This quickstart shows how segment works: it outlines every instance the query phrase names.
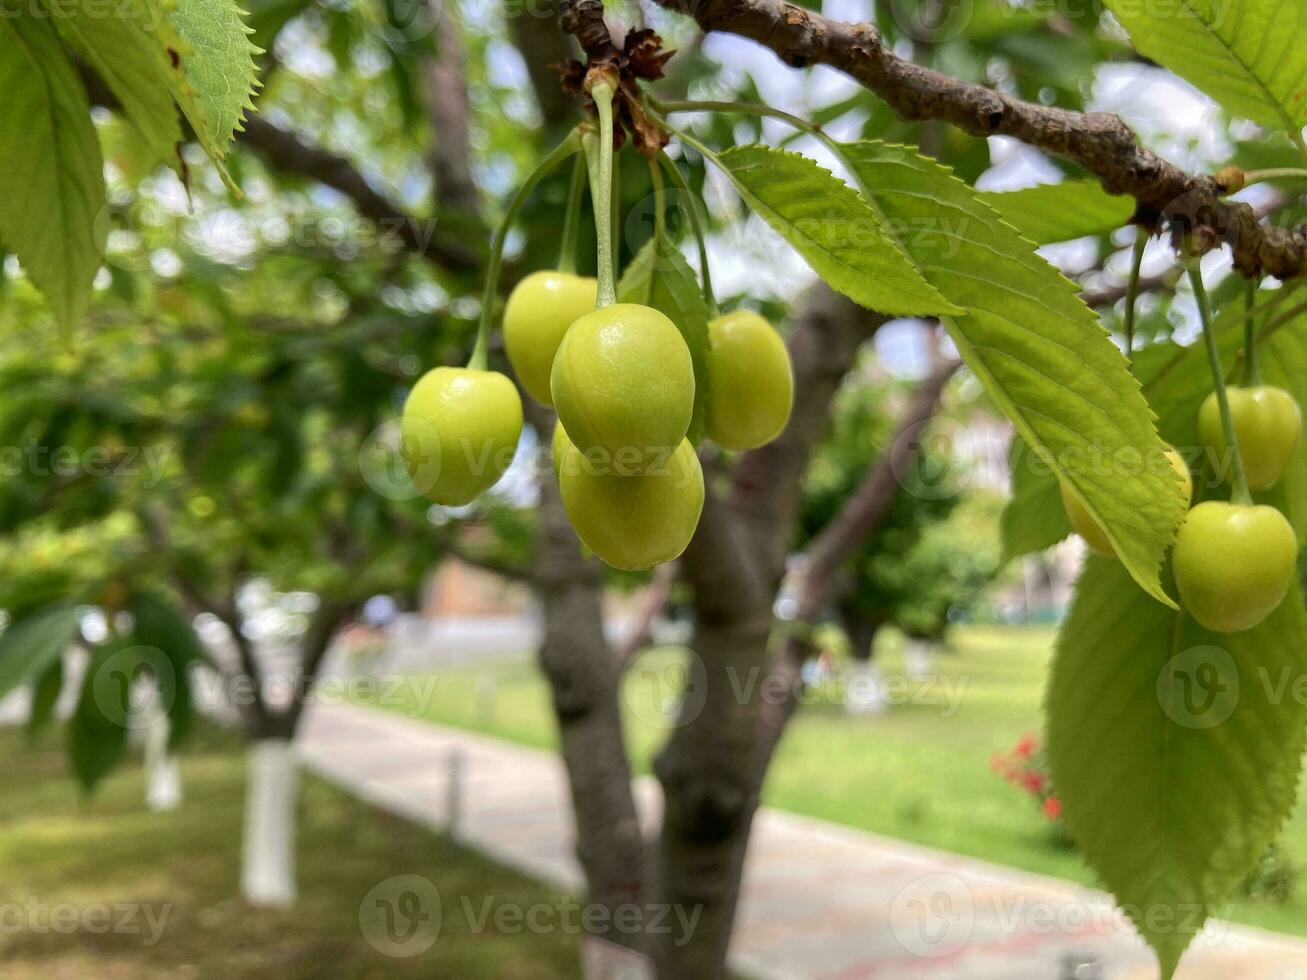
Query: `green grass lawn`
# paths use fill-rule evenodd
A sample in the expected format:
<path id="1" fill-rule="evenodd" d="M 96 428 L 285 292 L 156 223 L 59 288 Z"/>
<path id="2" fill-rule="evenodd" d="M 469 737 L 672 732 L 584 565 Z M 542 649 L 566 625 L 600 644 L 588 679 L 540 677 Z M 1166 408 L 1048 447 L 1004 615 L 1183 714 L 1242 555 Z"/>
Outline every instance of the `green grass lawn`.
<path id="1" fill-rule="evenodd" d="M 792 722 L 769 774 L 764 793 L 766 804 L 910 841 L 1087 884 L 1097 882 L 1075 852 L 1058 846 L 1034 801 L 990 772 L 993 753 L 1010 749 L 1023 733 L 1040 731 L 1042 694 L 1054 633 L 1044 629 L 970 628 L 957 633 L 955 652 L 936 656 L 932 668 L 939 680 L 905 688 L 889 712 L 875 717 L 849 718 L 832 688 L 820 688 Z M 543 748 L 557 745 L 546 685 L 533 665 L 498 663 L 447 671 L 384 706 L 389 709 Z M 629 673 L 625 693 L 628 742 L 637 771 L 645 772 L 668 730 L 655 707 L 682 674 L 683 651 L 661 650 L 645 654 Z M 1247 902 L 1235 907 L 1233 919 L 1269 929 L 1307 935 L 1307 881 L 1293 903 L 1278 905 Z M 1307 808 L 1300 807 L 1287 826 L 1281 841 L 1297 859 L 1307 858 Z M 904 677 L 900 645 L 888 637 L 879 661 L 885 674 Z"/>
<path id="2" fill-rule="evenodd" d="M 111 778 L 89 802 L 80 798 L 66 772 L 56 734 L 31 751 L 14 732 L 0 729 L 0 764 L 5 772 L 0 804 L 0 973 L 8 980 L 211 977 L 348 978 L 436 977 L 542 980 L 577 976 L 578 940 L 561 931 L 543 935 L 517 929 L 508 918 L 507 932 L 496 931 L 494 914 L 480 930 L 469 923 L 459 896 L 468 896 L 478 914 L 490 898 L 493 908 L 559 904 L 559 896 L 411 824 L 373 809 L 314 779 L 304 781 L 300 811 L 299 904 L 291 911 L 251 910 L 237 898 L 244 765 L 240 745 L 230 736 L 205 734 L 184 759 L 185 805 L 177 812 L 156 815 L 144 809 L 142 771 L 130 765 Z M 420 874 L 439 885 L 443 908 L 439 937 L 427 952 L 406 959 L 382 955 L 366 942 L 360 924 L 360 906 L 376 884 L 401 874 Z M 151 945 L 152 922 L 162 930 Z"/>

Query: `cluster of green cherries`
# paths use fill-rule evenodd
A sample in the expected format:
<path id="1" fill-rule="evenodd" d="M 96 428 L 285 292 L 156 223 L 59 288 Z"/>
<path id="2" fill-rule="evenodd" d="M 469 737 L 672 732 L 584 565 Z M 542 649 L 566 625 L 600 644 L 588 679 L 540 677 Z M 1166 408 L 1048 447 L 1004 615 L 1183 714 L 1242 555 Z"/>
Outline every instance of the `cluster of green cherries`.
<path id="1" fill-rule="evenodd" d="M 606 563 L 623 570 L 642 570 L 678 557 L 690 543 L 703 509 L 706 486 L 698 456 L 688 437 L 696 404 L 696 379 L 690 350 L 677 324 L 653 306 L 616 302 L 610 194 L 612 158 L 611 122 L 600 105 L 600 139 L 587 144 L 599 250 L 599 278 L 583 277 L 568 269 L 533 272 L 515 285 L 504 309 L 502 328 L 506 352 L 519 383 L 529 396 L 557 412 L 551 455 L 565 510 L 582 543 Z M 515 386 L 505 375 L 485 369 L 485 312 L 482 333 L 468 368 L 433 368 L 416 383 L 405 405 L 402 419 L 403 455 L 414 482 L 433 501 L 447 505 L 465 505 L 498 481 L 511 462 L 523 427 L 523 407 Z M 709 322 L 708 391 L 701 400 L 705 434 L 726 450 L 749 450 L 773 440 L 787 425 L 793 398 L 792 368 L 785 344 L 771 324 L 758 313 L 737 309 Z M 501 230 L 489 278 L 494 279 L 504 235 Z M 519 200 L 538 178 L 540 170 L 519 193 Z"/>
<path id="2" fill-rule="evenodd" d="M 1216 633 L 1235 633 L 1256 627 L 1280 606 L 1297 577 L 1298 541 L 1292 525 L 1276 507 L 1254 504 L 1248 491 L 1274 488 L 1288 468 L 1301 437 L 1302 415 L 1294 396 L 1282 388 L 1259 383 L 1255 366 L 1255 343 L 1250 331 L 1245 352 L 1249 368 L 1243 386 L 1224 385 L 1209 326 L 1205 326 L 1218 386 L 1204 401 L 1197 420 L 1199 439 L 1216 472 L 1234 488 L 1232 501 L 1207 500 L 1189 509 L 1171 555 L 1176 584 L 1187 612 L 1202 626 Z M 1104 531 L 1065 482 L 1060 491 L 1072 526 L 1096 552 L 1115 558 L 1115 551 Z M 1168 446 L 1167 457 L 1179 479 L 1187 507 L 1192 504 L 1193 483 L 1188 464 L 1178 451 Z"/>

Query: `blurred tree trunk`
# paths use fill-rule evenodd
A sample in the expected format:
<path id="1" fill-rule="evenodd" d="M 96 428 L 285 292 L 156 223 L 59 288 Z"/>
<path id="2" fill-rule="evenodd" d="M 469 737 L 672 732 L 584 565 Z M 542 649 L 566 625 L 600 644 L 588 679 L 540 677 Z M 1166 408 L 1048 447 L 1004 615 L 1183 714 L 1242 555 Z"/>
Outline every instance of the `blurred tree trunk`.
<path id="1" fill-rule="evenodd" d="M 849 639 L 851 650 L 851 657 L 856 661 L 868 662 L 874 659 L 874 644 L 879 633 L 886 623 L 886 616 L 878 613 L 871 614 L 854 610 L 845 603 L 839 603 L 839 614 L 843 628 Z"/>
<path id="2" fill-rule="evenodd" d="M 298 792 L 298 768 L 289 739 L 265 738 L 252 742 L 247 754 L 247 773 L 241 883 L 242 895 L 249 904 L 258 907 L 279 907 L 294 904 L 297 892 L 295 878 L 295 820 Z"/>
<path id="3" fill-rule="evenodd" d="M 543 610 L 544 634 L 538 658 L 549 683 L 571 792 L 576 828 L 576 852 L 588 882 L 590 902 L 612 913 L 621 906 L 643 904 L 645 848 L 631 785 L 631 773 L 625 746 L 620 705 L 621 663 L 604 635 L 602 597 L 604 573 L 597 559 L 585 557 L 564 510 L 555 480 L 541 479 L 534 582 Z M 533 413 L 543 444 L 548 444 L 552 421 L 542 409 Z M 617 943 L 638 945 L 640 936 L 615 933 L 607 937 Z"/>
<path id="4" fill-rule="evenodd" d="M 697 617 L 692 680 L 705 693 L 701 710 L 693 710 L 698 700 L 686 700 L 687 711 L 655 764 L 664 792 L 664 819 L 658 846 L 658 895 L 661 903 L 702 911 L 692 941 L 679 946 L 658 937 L 654 950 L 660 977 L 697 980 L 722 976 L 738 901 L 746 847 L 771 747 L 763 729 L 763 690 L 773 676 L 768 644 L 773 632 L 773 604 L 784 577 L 799 510 L 802 477 L 812 450 L 826 429 L 830 403 L 861 346 L 884 321 L 820 285 L 811 289 L 796 312 L 789 344 L 795 372 L 795 406 L 789 426 L 778 440 L 745 456 L 738 465 L 729 502 L 710 499 L 683 564 L 694 591 Z"/>

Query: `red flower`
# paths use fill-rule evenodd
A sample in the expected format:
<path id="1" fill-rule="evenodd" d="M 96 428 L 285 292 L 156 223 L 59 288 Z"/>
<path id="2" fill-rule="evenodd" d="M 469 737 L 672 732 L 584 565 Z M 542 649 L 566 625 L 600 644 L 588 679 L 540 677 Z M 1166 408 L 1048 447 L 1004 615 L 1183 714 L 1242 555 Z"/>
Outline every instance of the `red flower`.
<path id="1" fill-rule="evenodd" d="M 1054 795 L 1047 798 L 1044 802 L 1043 807 L 1043 811 L 1046 817 L 1050 820 L 1056 820 L 1060 818 L 1062 813 L 1062 804 L 1059 798 Z"/>
<path id="2" fill-rule="evenodd" d="M 1015 755 L 1020 758 L 1029 758 L 1035 754 L 1039 748 L 1039 740 L 1037 735 L 1031 733 L 1023 736 L 1017 743 L 1014 750 Z"/>
<path id="3" fill-rule="evenodd" d="M 1023 773 L 1021 777 L 1021 782 L 1025 789 L 1031 793 L 1037 795 L 1042 793 L 1046 787 L 1046 779 L 1042 772 L 1034 770 L 1030 770 Z"/>

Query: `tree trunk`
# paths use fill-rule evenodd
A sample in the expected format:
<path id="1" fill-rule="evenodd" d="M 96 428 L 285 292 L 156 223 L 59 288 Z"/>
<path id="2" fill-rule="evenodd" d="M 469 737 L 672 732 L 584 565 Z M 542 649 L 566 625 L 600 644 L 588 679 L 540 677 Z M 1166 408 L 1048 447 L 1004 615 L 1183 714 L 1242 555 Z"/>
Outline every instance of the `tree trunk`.
<path id="1" fill-rule="evenodd" d="M 887 618 L 882 613 L 867 614 L 841 608 L 840 614 L 844 629 L 849 639 L 851 648 L 850 655 L 854 661 L 870 661 L 874 659 L 874 647 L 875 641 Z"/>
<path id="2" fill-rule="evenodd" d="M 169 751 L 168 745 L 171 729 L 166 717 L 160 711 L 158 720 L 147 729 L 145 737 L 145 766 L 147 778 L 146 799 L 147 806 L 153 811 L 166 812 L 178 809 L 182 800 L 182 787 L 177 757 Z"/>
<path id="3" fill-rule="evenodd" d="M 691 941 L 676 945 L 677 936 L 658 937 L 655 947 L 659 977 L 680 980 L 715 980 L 723 975 L 738 899 L 744 856 L 760 784 L 751 764 L 757 745 L 757 709 L 766 662 L 771 610 L 754 608 L 752 618 L 701 625 L 694 642 L 696 657 L 691 682 L 705 693 L 703 708 L 696 718 L 686 718 L 656 762 L 656 772 L 664 791 L 664 818 L 658 845 L 658 892 L 660 904 L 698 918 Z"/>
<path id="4" fill-rule="evenodd" d="M 589 901 L 612 912 L 624 905 L 643 906 L 645 847 L 631 786 L 631 773 L 624 742 L 620 704 L 621 664 L 604 636 L 602 601 L 603 571 L 597 559 L 582 557 L 578 539 L 569 524 L 554 480 L 542 479 L 538 512 L 535 584 L 543 607 L 544 635 L 538 658 L 549 681 L 575 814 L 577 855 L 589 886 Z M 642 945 L 641 934 L 614 930 L 597 938 L 634 949 Z M 597 962 L 609 962 L 601 944 L 586 954 Z M 549 419 L 536 419 L 542 441 L 548 443 Z"/>
<path id="5" fill-rule="evenodd" d="M 789 693 L 773 685 L 799 682 L 773 672 L 769 646 L 773 623 L 772 605 L 784 575 L 800 506 L 802 476 L 813 448 L 827 427 L 830 403 L 861 346 L 884 321 L 819 284 L 806 295 L 796 315 L 789 345 L 795 376 L 795 405 L 788 428 L 776 441 L 746 455 L 737 467 L 730 502 L 707 500 L 699 528 L 683 562 L 694 590 L 697 618 L 693 683 L 703 685 L 702 709 L 690 716 L 697 699 L 686 699 L 687 712 L 654 767 L 664 789 L 664 819 L 658 850 L 659 901 L 700 916 L 691 941 L 678 945 L 660 936 L 654 947 L 660 977 L 681 980 L 714 980 L 723 976 L 737 906 L 747 844 L 766 768 L 778 737 L 766 731 L 775 701 L 794 702 Z"/>
<path id="6" fill-rule="evenodd" d="M 254 741 L 249 748 L 242 862 L 242 895 L 252 906 L 290 906 L 296 897 L 295 872 L 296 809 L 298 790 L 298 769 L 289 738 L 267 738 Z"/>

